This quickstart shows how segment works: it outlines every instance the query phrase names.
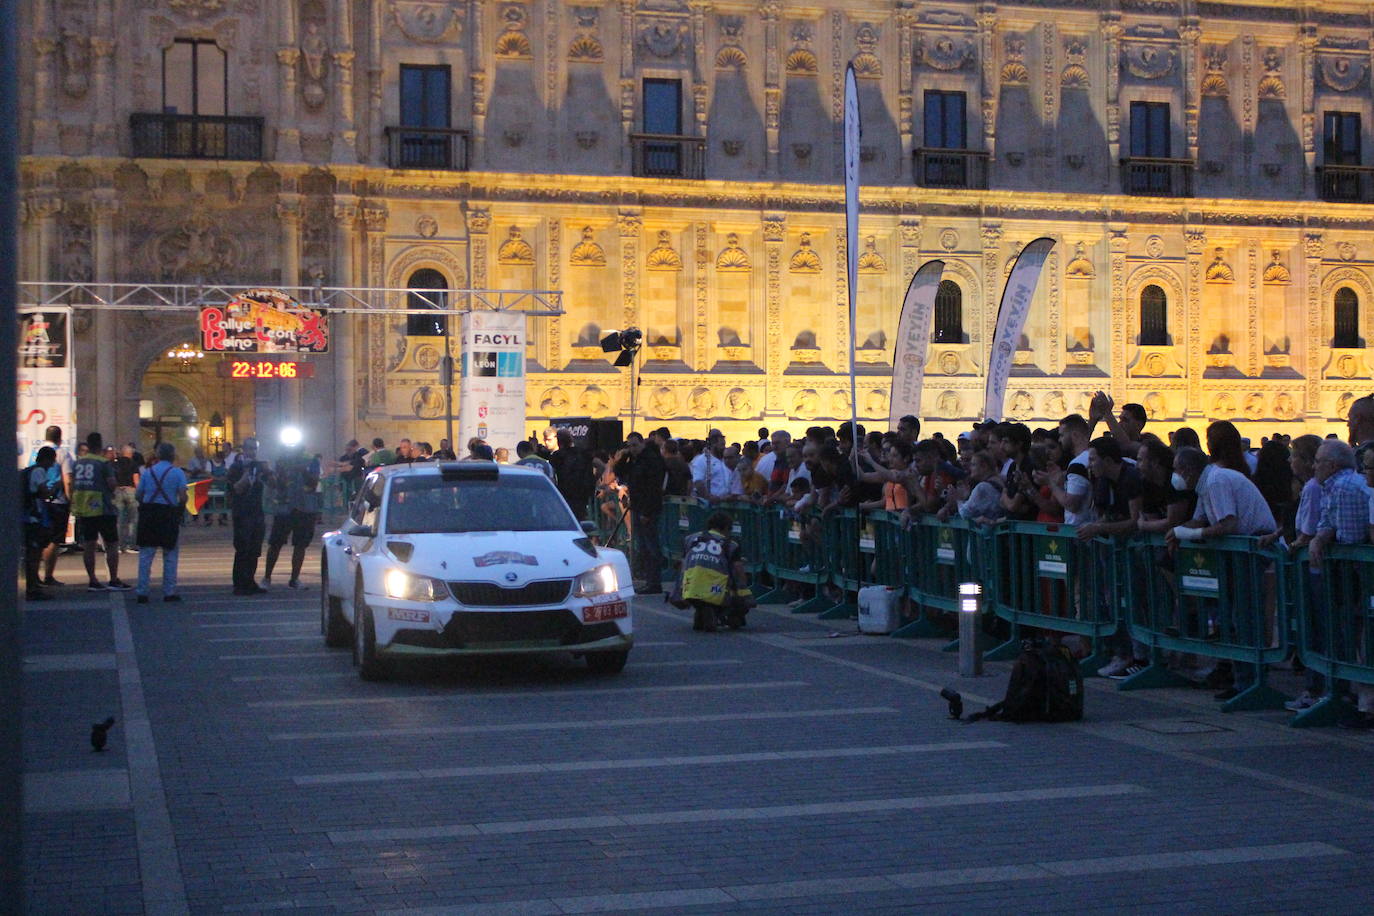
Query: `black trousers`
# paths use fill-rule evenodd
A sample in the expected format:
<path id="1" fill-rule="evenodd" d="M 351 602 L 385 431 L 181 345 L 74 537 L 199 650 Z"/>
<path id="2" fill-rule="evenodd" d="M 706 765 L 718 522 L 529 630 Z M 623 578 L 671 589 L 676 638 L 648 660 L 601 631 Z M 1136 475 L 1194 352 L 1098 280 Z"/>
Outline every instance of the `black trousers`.
<path id="1" fill-rule="evenodd" d="M 633 568 L 639 577 L 645 581 L 647 591 L 661 591 L 661 572 L 663 560 L 660 547 L 660 513 L 650 515 L 637 512 L 632 512 L 633 540 Z"/>
<path id="2" fill-rule="evenodd" d="M 257 566 L 266 532 L 266 518 L 262 512 L 252 514 L 236 512 L 233 515 L 233 540 L 234 546 L 233 577 L 233 586 L 235 590 L 252 589 L 255 585 Z"/>

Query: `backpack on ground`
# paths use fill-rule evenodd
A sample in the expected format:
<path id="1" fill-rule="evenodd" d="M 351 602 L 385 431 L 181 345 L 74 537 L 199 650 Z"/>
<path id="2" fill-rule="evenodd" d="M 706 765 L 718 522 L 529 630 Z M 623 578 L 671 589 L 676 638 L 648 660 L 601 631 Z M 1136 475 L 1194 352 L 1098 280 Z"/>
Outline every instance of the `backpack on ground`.
<path id="1" fill-rule="evenodd" d="M 970 717 L 970 721 L 986 718 L 1014 722 L 1060 722 L 1081 720 L 1083 716 L 1083 681 L 1077 662 L 1067 648 L 1042 639 L 1023 640 L 1021 652 L 1014 663 L 1004 700 Z"/>

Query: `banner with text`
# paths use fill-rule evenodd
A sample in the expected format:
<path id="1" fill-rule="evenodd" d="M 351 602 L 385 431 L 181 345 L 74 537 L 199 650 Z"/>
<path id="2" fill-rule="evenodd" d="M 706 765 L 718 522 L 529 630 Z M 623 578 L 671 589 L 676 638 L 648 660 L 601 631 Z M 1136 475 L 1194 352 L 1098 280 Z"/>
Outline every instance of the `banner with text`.
<path id="1" fill-rule="evenodd" d="M 71 358 L 71 310 L 59 307 L 20 310 L 19 346 L 17 379 L 18 393 L 18 460 L 20 468 L 27 465 L 35 450 L 44 444 L 47 426 L 61 427 L 64 443 L 74 448 L 76 433 L 74 386 L 74 369 Z"/>
<path id="2" fill-rule="evenodd" d="M 460 402 L 458 441 L 454 443 L 455 451 L 465 451 L 468 442 L 475 437 L 482 439 L 494 448 L 508 448 L 514 461 L 516 443 L 525 438 L 525 371 L 526 317 L 523 312 L 499 311 L 473 311 L 462 314 Z"/>
<path id="3" fill-rule="evenodd" d="M 907 415 L 920 417 L 921 399 L 935 298 L 942 278 L 944 261 L 932 260 L 921 266 L 914 275 L 908 287 L 901 309 L 893 359 L 893 376 L 889 402 L 890 406 L 889 429 L 896 429 L 901 417 Z"/>
<path id="4" fill-rule="evenodd" d="M 1055 243 L 1053 239 L 1042 237 L 1027 244 L 1018 257 L 1008 277 L 999 308 L 997 322 L 988 361 L 983 419 L 1001 420 L 1006 387 L 1014 352 L 1020 339 L 1044 263 Z"/>
<path id="5" fill-rule="evenodd" d="M 329 348 L 328 320 L 323 311 L 301 304 L 284 292 L 270 289 L 252 289 L 241 293 L 225 305 L 202 308 L 200 314 L 201 349 L 211 352 L 248 353 L 327 353 Z"/>

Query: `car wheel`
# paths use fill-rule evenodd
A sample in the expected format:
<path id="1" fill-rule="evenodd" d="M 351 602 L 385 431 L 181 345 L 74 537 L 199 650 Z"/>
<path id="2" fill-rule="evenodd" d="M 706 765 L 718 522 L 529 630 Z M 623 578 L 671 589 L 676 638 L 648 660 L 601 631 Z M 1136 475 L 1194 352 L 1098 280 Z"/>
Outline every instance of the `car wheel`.
<path id="1" fill-rule="evenodd" d="M 616 674 L 622 671 L 626 665 L 629 653 L 627 649 L 616 651 L 604 651 L 588 652 L 585 656 L 588 667 L 592 673 L 600 675 Z"/>
<path id="2" fill-rule="evenodd" d="M 352 643 L 353 649 L 353 662 L 362 680 L 373 681 L 385 679 L 389 673 L 388 666 L 377 654 L 375 627 L 371 610 L 367 606 L 360 590 L 355 596 L 355 623 Z"/>
<path id="3" fill-rule="evenodd" d="M 342 613 L 341 598 L 330 595 L 327 566 L 322 559 L 321 568 L 321 629 L 325 645 L 330 648 L 341 648 L 349 645 L 350 637 L 349 627 Z"/>

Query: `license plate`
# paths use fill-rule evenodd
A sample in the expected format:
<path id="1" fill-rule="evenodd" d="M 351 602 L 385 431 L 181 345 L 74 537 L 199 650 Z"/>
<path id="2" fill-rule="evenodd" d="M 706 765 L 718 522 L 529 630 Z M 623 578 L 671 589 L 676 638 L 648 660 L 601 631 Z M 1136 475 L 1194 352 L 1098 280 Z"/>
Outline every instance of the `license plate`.
<path id="1" fill-rule="evenodd" d="M 587 606 L 583 612 L 583 619 L 585 623 L 600 622 L 627 617 L 628 609 L 626 603 L 622 601 L 611 603 Z"/>
<path id="2" fill-rule="evenodd" d="M 406 622 L 429 623 L 429 615 L 428 611 L 406 609 L 388 608 L 388 619 L 393 620 Z"/>

